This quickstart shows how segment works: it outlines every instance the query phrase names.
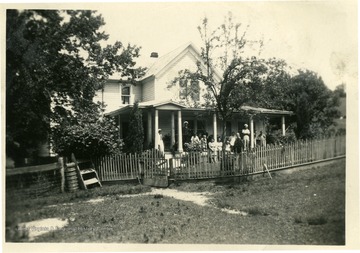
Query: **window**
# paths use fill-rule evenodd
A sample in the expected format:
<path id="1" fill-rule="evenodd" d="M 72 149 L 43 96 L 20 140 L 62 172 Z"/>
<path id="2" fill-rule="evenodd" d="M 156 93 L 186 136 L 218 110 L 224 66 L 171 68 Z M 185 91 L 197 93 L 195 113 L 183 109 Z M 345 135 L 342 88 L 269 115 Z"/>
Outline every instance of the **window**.
<path id="1" fill-rule="evenodd" d="M 182 100 L 186 99 L 187 95 L 187 80 L 185 79 L 181 79 L 179 80 L 180 92 L 179 96 Z"/>
<path id="2" fill-rule="evenodd" d="M 179 92 L 180 99 L 185 100 L 187 97 L 188 99 L 190 98 L 194 101 L 199 101 L 200 99 L 200 88 L 199 81 L 195 80 L 191 80 L 189 86 L 189 83 L 187 79 L 180 79 L 179 83 L 180 89 L 180 94 Z"/>
<path id="3" fill-rule="evenodd" d="M 122 94 L 121 95 L 122 104 L 130 104 L 130 88 L 129 86 L 127 87 L 123 87 L 121 91 Z"/>

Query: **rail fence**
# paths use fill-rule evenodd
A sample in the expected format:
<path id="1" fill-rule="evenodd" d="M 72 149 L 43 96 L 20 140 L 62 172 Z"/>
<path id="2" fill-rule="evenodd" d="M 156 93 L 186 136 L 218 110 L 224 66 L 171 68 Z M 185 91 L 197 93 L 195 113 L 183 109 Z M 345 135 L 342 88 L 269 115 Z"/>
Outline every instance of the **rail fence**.
<path id="1" fill-rule="evenodd" d="M 62 178 L 60 169 L 61 169 L 58 163 L 52 163 L 43 165 L 33 166 L 6 169 L 6 193 L 13 197 L 26 198 L 30 198 L 42 196 L 48 194 L 61 192 L 61 178 Z"/>
<path id="2" fill-rule="evenodd" d="M 148 178 L 166 175 L 176 180 L 192 179 L 211 178 L 226 176 L 238 176 L 264 172 L 265 169 L 274 170 L 338 157 L 345 156 L 346 150 L 345 136 L 337 136 L 331 138 L 306 141 L 298 141 L 294 143 L 286 145 L 269 145 L 266 147 L 257 147 L 248 152 L 243 152 L 238 154 L 228 153 L 223 154 L 219 151 L 215 153 L 205 152 L 193 152 L 178 154 L 173 158 L 167 159 L 156 150 L 147 151 L 141 154 L 125 154 L 102 157 L 93 160 L 101 181 L 125 180 L 136 179 L 140 177 Z"/>

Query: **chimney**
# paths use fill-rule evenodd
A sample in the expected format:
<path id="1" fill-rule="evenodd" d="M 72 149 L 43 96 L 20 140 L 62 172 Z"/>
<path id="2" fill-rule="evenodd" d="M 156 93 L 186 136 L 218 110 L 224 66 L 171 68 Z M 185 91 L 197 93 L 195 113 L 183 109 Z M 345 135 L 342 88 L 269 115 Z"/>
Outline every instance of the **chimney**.
<path id="1" fill-rule="evenodd" d="M 158 58 L 158 53 L 156 52 L 152 52 L 150 56 L 152 58 Z"/>

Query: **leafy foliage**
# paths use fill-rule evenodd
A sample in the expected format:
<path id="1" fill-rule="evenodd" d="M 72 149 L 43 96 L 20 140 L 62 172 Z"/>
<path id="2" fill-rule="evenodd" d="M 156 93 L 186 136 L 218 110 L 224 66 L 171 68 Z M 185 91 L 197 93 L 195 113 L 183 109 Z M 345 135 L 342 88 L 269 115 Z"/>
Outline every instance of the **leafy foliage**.
<path id="1" fill-rule="evenodd" d="M 285 94 L 289 97 L 288 102 L 289 100 L 288 108 L 295 112 L 295 121 L 297 125 L 295 131 L 298 138 L 305 139 L 309 139 L 319 137 L 325 135 L 332 124 L 335 118 L 339 117 L 340 113 L 337 107 L 339 105 L 339 101 L 336 96 L 334 96 L 333 92 L 326 87 L 322 79 L 314 72 L 307 70 L 303 71 L 299 69 L 299 74 L 293 77 L 291 80 L 290 86 Z"/>
<path id="2" fill-rule="evenodd" d="M 82 110 L 72 115 L 68 115 L 66 118 L 62 120 L 52 128 L 52 132 L 54 147 L 54 151 L 61 155 L 69 156 L 72 152 L 78 157 L 91 157 L 104 155 L 112 153 L 119 153 L 121 150 L 121 142 L 119 136 L 119 130 L 113 118 L 107 117 L 102 117 L 99 111 L 95 113 L 95 109 L 82 109 Z"/>
<path id="3" fill-rule="evenodd" d="M 105 23 L 102 17 L 93 11 L 80 10 L 7 10 L 6 37 L 6 125 L 7 135 L 20 145 L 23 150 L 36 147 L 37 143 L 47 139 L 50 128 L 50 123 L 54 116 L 59 114 L 66 115 L 71 112 L 81 112 L 86 107 L 94 109 L 93 114 L 98 115 L 92 100 L 96 90 L 101 88 L 107 78 L 115 71 L 120 72 L 123 78 L 131 82 L 143 74 L 144 69 L 135 67 L 134 58 L 138 57 L 140 48 L 130 45 L 124 46 L 121 42 L 117 42 L 113 45 L 102 46 L 109 36 L 100 30 Z M 56 107 L 55 112 L 51 108 Z M 87 119 L 83 118 L 82 123 Z M 65 123 L 60 125 L 65 127 Z"/>
<path id="4" fill-rule="evenodd" d="M 126 152 L 135 153 L 140 153 L 143 151 L 144 133 L 142 117 L 142 112 L 140 108 L 139 110 L 138 103 L 139 102 L 135 102 L 134 106 L 131 111 L 129 118 L 130 116 L 129 125 L 131 126 L 125 139 L 125 146 Z"/>

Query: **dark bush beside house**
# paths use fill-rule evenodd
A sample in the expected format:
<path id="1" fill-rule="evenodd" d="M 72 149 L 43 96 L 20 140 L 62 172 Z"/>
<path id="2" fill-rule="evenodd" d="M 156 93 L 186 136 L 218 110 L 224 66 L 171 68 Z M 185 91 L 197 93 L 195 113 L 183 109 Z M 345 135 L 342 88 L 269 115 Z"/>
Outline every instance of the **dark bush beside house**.
<path id="1" fill-rule="evenodd" d="M 144 131 L 143 127 L 142 112 L 140 108 L 139 110 L 138 103 L 139 102 L 135 102 L 133 107 L 130 113 L 129 125 L 131 126 L 125 138 L 125 152 L 130 153 L 142 153 L 144 149 Z"/>
<path id="2" fill-rule="evenodd" d="M 108 117 L 102 117 L 97 111 L 86 111 L 84 110 L 76 114 L 71 120 L 64 119 L 52 129 L 52 133 L 54 145 L 54 151 L 61 155 L 70 156 L 72 152 L 78 157 L 86 158 L 91 157 L 104 155 L 121 152 L 121 143 L 118 134 L 118 128 L 112 118 Z"/>

